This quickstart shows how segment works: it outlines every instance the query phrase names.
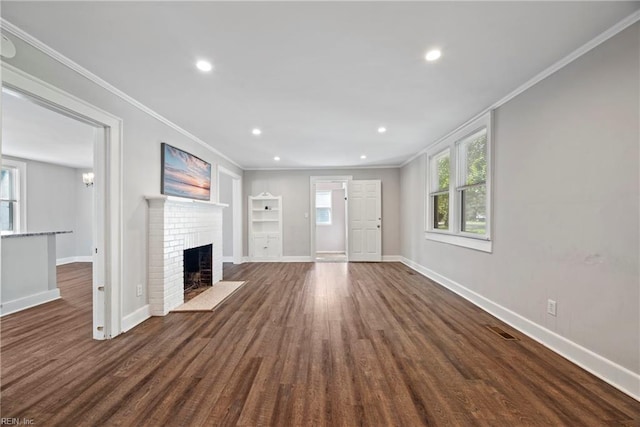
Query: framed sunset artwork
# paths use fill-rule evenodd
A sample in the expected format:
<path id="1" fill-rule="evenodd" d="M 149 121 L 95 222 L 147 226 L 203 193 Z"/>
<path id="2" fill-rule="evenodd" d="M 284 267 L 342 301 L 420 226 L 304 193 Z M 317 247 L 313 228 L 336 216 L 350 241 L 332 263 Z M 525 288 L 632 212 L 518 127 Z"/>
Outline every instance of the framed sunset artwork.
<path id="1" fill-rule="evenodd" d="M 211 164 L 195 156 L 166 143 L 162 143 L 162 164 L 161 193 L 165 195 L 181 197 L 209 201 L 211 197 Z"/>

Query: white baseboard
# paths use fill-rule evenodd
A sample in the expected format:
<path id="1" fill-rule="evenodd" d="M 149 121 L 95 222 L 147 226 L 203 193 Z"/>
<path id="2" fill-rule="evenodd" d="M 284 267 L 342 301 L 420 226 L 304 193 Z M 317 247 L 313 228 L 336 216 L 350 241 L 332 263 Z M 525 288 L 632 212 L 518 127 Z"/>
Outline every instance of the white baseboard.
<path id="1" fill-rule="evenodd" d="M 3 303 L 0 306 L 0 316 L 4 316 L 30 308 L 48 302 L 56 300 L 60 298 L 60 292 L 58 288 L 51 290 L 49 290 L 25 297 Z"/>
<path id="2" fill-rule="evenodd" d="M 56 266 L 57 266 L 78 262 L 92 262 L 94 257 L 90 256 L 77 256 L 75 257 L 58 258 L 56 261 Z"/>
<path id="3" fill-rule="evenodd" d="M 151 317 L 149 305 L 145 305 L 132 313 L 128 315 L 123 317 L 122 322 L 122 332 L 126 332 L 143 322 Z"/>
<path id="4" fill-rule="evenodd" d="M 311 256 L 283 256 L 281 262 L 313 262 Z"/>
<path id="5" fill-rule="evenodd" d="M 283 262 L 287 263 L 294 262 L 313 262 L 313 261 L 311 256 L 284 256 L 277 259 L 263 259 L 257 258 L 243 257 L 243 262 Z M 382 262 L 402 262 L 403 258 L 399 255 L 382 255 Z M 321 252 L 324 253 L 329 253 L 327 252 Z"/>
<path id="6" fill-rule="evenodd" d="M 244 257 L 242 262 L 280 262 L 284 263 L 301 262 L 312 262 L 311 256 L 284 256 L 279 258 L 258 258 Z"/>
<path id="7" fill-rule="evenodd" d="M 541 326 L 471 290 L 456 282 L 407 258 L 401 257 L 401 262 L 419 273 L 461 296 L 487 312 L 498 318 L 536 341 L 637 400 L 640 400 L 640 374 L 631 371 L 556 333 Z"/>
<path id="8" fill-rule="evenodd" d="M 223 256 L 222 258 L 222 262 L 225 263 L 232 263 L 234 259 L 233 256 Z"/>
<path id="9" fill-rule="evenodd" d="M 316 251 L 316 254 L 345 254 L 345 251 Z"/>

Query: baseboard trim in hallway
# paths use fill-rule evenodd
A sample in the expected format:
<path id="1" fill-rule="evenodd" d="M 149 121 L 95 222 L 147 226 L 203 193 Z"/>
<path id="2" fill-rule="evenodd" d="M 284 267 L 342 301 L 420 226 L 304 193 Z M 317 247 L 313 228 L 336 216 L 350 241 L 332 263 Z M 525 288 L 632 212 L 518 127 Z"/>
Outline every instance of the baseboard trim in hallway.
<path id="1" fill-rule="evenodd" d="M 4 302 L 0 308 L 0 316 L 5 316 L 11 314 L 49 302 L 60 299 L 60 292 L 58 288 L 46 291 L 14 300 L 10 301 Z"/>
<path id="2" fill-rule="evenodd" d="M 122 331 L 127 332 L 151 317 L 150 310 L 150 306 L 147 304 L 130 314 L 123 317 L 122 322 Z"/>
<path id="3" fill-rule="evenodd" d="M 598 354 L 494 302 L 489 299 L 446 277 L 405 257 L 401 257 L 401 262 L 415 271 L 432 280 L 462 297 L 558 354 L 635 399 L 640 401 L 640 375 L 633 372 Z"/>

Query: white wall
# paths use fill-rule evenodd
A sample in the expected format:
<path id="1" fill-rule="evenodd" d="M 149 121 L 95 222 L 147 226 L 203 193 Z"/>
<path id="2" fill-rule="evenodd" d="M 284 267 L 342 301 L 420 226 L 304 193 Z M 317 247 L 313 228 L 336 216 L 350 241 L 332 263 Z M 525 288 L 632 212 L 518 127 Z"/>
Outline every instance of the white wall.
<path id="1" fill-rule="evenodd" d="M 74 184 L 75 174 L 75 169 L 51 164 L 21 159 L 15 159 L 27 163 L 27 231 L 61 231 L 74 230 L 75 226 L 76 193 Z M 56 258 L 65 258 L 75 256 L 75 236 L 71 234 L 56 235 Z"/>
<path id="2" fill-rule="evenodd" d="M 123 317 L 131 314 L 147 304 L 147 204 L 143 196 L 160 194 L 160 178 L 161 142 L 167 142 L 212 163 L 218 163 L 235 173 L 242 174 L 241 170 L 205 147 L 82 76 L 17 38 L 10 36 L 16 47 L 18 53 L 13 59 L 2 59 L 8 63 L 112 114 L 123 119 L 123 164 L 122 171 L 123 193 L 122 222 L 124 230 L 123 234 L 123 271 L 124 277 L 122 285 Z M 143 284 L 143 295 L 136 296 L 136 284 Z M 92 70 L 99 75 L 100 70 Z M 217 200 L 215 193 L 212 200 Z M 214 181 L 211 188 L 215 188 Z"/>
<path id="3" fill-rule="evenodd" d="M 640 105 L 639 69 L 640 25 L 635 24 L 507 103 L 496 111 L 494 131 L 494 252 L 489 254 L 424 239 L 423 158 L 416 159 L 401 170 L 402 256 L 458 283 L 479 295 L 635 373 L 640 373 L 639 210 L 639 127 Z M 557 300 L 557 317 L 546 314 L 546 303 L 549 298 Z"/>
<path id="4" fill-rule="evenodd" d="M 345 251 L 346 247 L 345 236 L 346 232 L 345 215 L 345 191 L 342 187 L 342 183 L 317 183 L 316 190 L 324 190 L 331 191 L 332 197 L 332 223 L 329 225 L 316 225 L 316 251 L 334 252 Z"/>
<path id="5" fill-rule="evenodd" d="M 310 217 L 305 219 L 305 213 L 309 214 L 310 206 L 310 176 L 351 176 L 355 179 L 380 179 L 382 183 L 382 214 L 383 218 L 382 245 L 382 255 L 400 255 L 399 218 L 400 190 L 400 168 L 387 168 L 383 169 L 348 169 L 326 170 L 253 170 L 244 172 L 243 182 L 244 190 L 244 201 L 250 195 L 256 195 L 266 191 L 278 196 L 282 194 L 283 216 L 283 246 L 284 256 L 310 256 Z M 248 249 L 246 229 L 247 215 L 245 211 L 244 216 L 244 227 L 245 257 Z"/>
<path id="6" fill-rule="evenodd" d="M 75 229 L 74 227 L 75 249 L 75 256 L 82 257 L 92 256 L 93 240 L 93 222 L 94 202 L 93 198 L 94 194 L 94 186 L 87 187 L 82 180 L 82 173 L 91 172 L 91 169 L 76 169 L 76 174 L 74 182 L 76 190 Z"/>
<path id="7" fill-rule="evenodd" d="M 234 210 L 233 201 L 233 179 L 228 175 L 221 173 L 219 186 L 220 188 L 220 203 L 228 204 L 230 206 L 222 210 L 223 232 L 223 257 L 233 257 L 233 208 Z"/>

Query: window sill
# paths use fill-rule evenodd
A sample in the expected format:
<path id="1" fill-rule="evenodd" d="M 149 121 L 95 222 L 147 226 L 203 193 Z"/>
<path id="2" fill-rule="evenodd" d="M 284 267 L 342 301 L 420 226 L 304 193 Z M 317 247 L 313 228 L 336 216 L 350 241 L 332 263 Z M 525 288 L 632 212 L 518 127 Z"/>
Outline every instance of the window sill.
<path id="1" fill-rule="evenodd" d="M 448 233 L 425 231 L 425 239 L 454 245 L 468 248 L 488 253 L 492 253 L 492 241 L 488 240 L 449 234 Z"/>

